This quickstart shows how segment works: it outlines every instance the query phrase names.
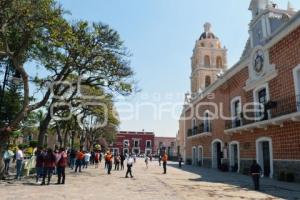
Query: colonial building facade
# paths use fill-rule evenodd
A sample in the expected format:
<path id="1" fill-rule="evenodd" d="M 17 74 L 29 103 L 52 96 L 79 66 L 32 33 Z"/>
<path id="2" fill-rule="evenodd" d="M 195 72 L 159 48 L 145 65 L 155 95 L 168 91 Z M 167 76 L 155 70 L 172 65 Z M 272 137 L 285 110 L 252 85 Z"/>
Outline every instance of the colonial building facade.
<path id="1" fill-rule="evenodd" d="M 115 142 L 110 145 L 110 150 L 115 154 L 134 154 L 138 155 L 143 154 L 152 154 L 154 151 L 154 138 L 155 136 L 153 132 L 139 132 L 125 131 L 121 131 L 117 134 Z"/>
<path id="2" fill-rule="evenodd" d="M 249 38 L 240 59 L 236 64 L 226 71 L 226 49 L 221 47 L 220 42 L 212 32 L 209 24 L 205 24 L 205 31 L 197 42 L 192 59 L 191 94 L 186 94 L 186 102 L 181 115 L 177 143 L 180 153 L 185 159 L 195 165 L 214 168 L 223 168 L 227 166 L 231 172 L 248 173 L 252 160 L 257 160 L 263 170 L 265 177 L 278 178 L 282 174 L 291 174 L 296 181 L 300 181 L 300 59 L 300 12 L 295 12 L 290 3 L 287 9 L 279 9 L 277 5 L 266 0 L 252 0 L 249 9 L 252 13 L 252 19 L 249 25 Z M 206 77 L 209 73 L 210 81 Z"/>
<path id="3" fill-rule="evenodd" d="M 177 156 L 176 142 L 176 138 L 174 137 L 155 137 L 154 142 L 154 154 L 159 155 L 165 152 L 167 153 L 169 157 L 173 157 Z"/>

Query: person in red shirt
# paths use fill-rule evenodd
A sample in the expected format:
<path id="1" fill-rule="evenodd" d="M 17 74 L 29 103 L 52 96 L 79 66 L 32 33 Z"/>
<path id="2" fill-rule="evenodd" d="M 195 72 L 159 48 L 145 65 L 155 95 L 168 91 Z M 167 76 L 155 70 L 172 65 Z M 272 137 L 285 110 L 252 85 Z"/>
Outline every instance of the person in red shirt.
<path id="1" fill-rule="evenodd" d="M 82 150 L 82 149 L 81 147 L 80 152 L 79 150 L 76 154 L 76 161 L 75 165 L 76 164 L 75 168 L 75 172 L 77 172 L 78 168 L 80 173 L 81 171 L 81 170 L 84 160 L 84 154 Z"/>
<path id="2" fill-rule="evenodd" d="M 66 153 L 64 148 L 60 148 L 60 149 L 57 155 L 56 161 L 57 167 L 57 171 L 58 179 L 57 184 L 65 184 L 65 169 L 67 165 L 67 153 Z"/>
<path id="3" fill-rule="evenodd" d="M 50 147 L 47 151 L 47 152 L 44 158 L 44 167 L 43 180 L 41 185 L 45 185 L 45 180 L 47 175 L 48 180 L 47 184 L 49 185 L 51 180 L 52 175 L 55 168 L 56 161 L 56 157 L 52 149 Z"/>

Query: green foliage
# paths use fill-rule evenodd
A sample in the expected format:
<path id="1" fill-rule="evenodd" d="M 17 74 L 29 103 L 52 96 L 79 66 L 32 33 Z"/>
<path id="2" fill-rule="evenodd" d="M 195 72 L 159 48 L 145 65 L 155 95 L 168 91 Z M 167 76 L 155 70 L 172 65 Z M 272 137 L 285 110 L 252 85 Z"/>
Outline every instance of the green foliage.
<path id="1" fill-rule="evenodd" d="M 38 146 L 38 141 L 30 141 L 29 146 L 35 148 Z"/>
<path id="2" fill-rule="evenodd" d="M 20 144 L 19 143 L 18 148 L 23 149 L 25 149 L 29 147 L 29 145 L 27 144 Z"/>

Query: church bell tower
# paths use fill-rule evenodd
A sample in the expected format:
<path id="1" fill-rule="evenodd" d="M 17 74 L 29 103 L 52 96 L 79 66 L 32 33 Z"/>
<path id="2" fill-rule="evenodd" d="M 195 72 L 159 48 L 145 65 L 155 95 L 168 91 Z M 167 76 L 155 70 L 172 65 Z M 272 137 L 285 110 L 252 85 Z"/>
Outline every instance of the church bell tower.
<path id="1" fill-rule="evenodd" d="M 204 31 L 196 42 L 196 43 L 191 60 L 192 73 L 191 74 L 191 91 L 192 97 L 199 93 L 203 93 L 201 92 L 210 85 L 217 80 L 219 74 L 221 74 L 226 70 L 227 66 L 227 50 L 224 46 L 222 49 L 220 40 L 216 37 L 212 31 L 211 23 L 204 23 Z"/>

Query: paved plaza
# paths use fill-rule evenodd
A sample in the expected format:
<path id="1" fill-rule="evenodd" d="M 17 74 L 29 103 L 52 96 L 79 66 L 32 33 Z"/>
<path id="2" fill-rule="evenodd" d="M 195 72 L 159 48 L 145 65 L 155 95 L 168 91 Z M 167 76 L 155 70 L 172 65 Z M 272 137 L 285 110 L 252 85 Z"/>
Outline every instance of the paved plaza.
<path id="1" fill-rule="evenodd" d="M 80 173 L 68 172 L 67 181 L 67 185 L 55 185 L 56 177 L 53 177 L 51 186 L 40 186 L 35 184 L 33 179 L 25 179 L 19 182 L 12 181 L 10 182 L 1 182 L 0 187 L 0 200 L 61 200 L 65 199 L 70 200 L 88 200 L 92 199 L 111 200 L 123 200 L 127 199 L 142 200 L 153 200 L 157 199 L 166 200 L 186 200 L 215 199 L 300 199 L 300 186 L 297 184 L 289 184 L 266 179 L 262 181 L 262 192 L 257 192 L 252 190 L 252 183 L 249 177 L 230 173 L 224 173 L 209 169 L 203 169 L 191 166 L 184 166 L 183 170 L 178 169 L 176 163 L 170 163 L 167 176 L 162 174 L 162 168 L 159 167 L 157 161 L 150 163 L 149 168 L 146 168 L 142 159 L 138 160 L 133 169 L 134 175 L 133 179 L 124 179 L 125 171 L 113 171 L 112 175 L 106 175 L 102 165 L 99 169 L 91 168 Z"/>

